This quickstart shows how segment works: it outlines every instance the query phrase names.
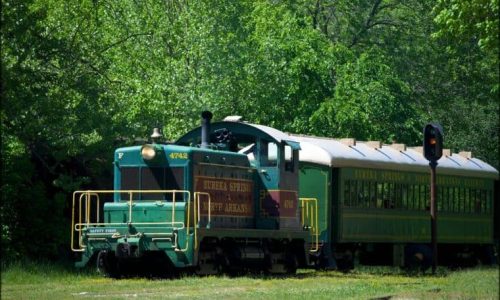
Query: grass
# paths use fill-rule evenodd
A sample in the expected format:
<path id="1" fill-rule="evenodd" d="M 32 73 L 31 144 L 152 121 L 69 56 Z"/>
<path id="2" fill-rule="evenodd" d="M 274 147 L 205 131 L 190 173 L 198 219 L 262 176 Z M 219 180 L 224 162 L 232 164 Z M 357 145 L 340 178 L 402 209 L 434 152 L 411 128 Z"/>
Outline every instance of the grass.
<path id="1" fill-rule="evenodd" d="M 103 278 L 92 271 L 78 271 L 73 268 L 50 264 L 18 263 L 2 269 L 1 278 L 1 299 L 91 299 L 95 298 L 116 299 L 132 298 L 149 299 L 164 299 L 168 298 L 181 299 L 309 299 L 371 299 L 375 298 L 396 299 L 499 299 L 499 267 L 486 267 L 456 271 L 440 268 L 435 276 L 427 275 L 409 276 L 397 268 L 387 267 L 371 267 L 361 266 L 352 272 L 346 274 L 334 271 L 325 271 L 299 270 L 297 275 L 288 277 L 246 276 L 234 278 L 223 276 L 213 276 L 207 277 L 185 276 L 176 279 L 154 280 L 142 278 L 135 278 L 118 280 Z"/>

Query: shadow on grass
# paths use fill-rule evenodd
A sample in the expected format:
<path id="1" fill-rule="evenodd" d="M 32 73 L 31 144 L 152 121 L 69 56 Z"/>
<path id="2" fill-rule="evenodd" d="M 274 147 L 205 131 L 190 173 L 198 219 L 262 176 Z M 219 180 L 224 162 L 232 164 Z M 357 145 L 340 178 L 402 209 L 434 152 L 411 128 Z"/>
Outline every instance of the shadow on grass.
<path id="1" fill-rule="evenodd" d="M 297 274 L 268 274 L 261 272 L 252 273 L 250 272 L 244 272 L 236 274 L 228 274 L 212 275 L 209 277 L 222 278 L 239 278 L 244 277 L 252 279 L 264 280 L 287 279 L 308 279 L 317 277 L 338 278 L 364 279 L 375 276 L 387 277 L 390 276 L 399 276 L 412 278 L 419 277 L 429 278 L 432 277 L 447 277 L 455 271 L 445 267 L 438 267 L 435 276 L 428 269 L 426 273 L 416 270 L 406 270 L 398 267 L 382 266 L 360 266 L 353 270 L 347 272 L 335 271 L 329 271 L 309 269 L 302 269 L 298 270 Z M 75 268 L 73 263 L 69 261 L 57 261 L 59 262 L 22 260 L 14 262 L 2 262 L 1 267 L 2 275 L 11 274 L 30 274 L 35 276 L 60 277 L 70 276 L 87 277 L 103 277 L 97 271 L 94 264 L 83 269 Z M 185 278 L 191 278 L 202 277 L 191 272 L 168 272 L 165 274 L 157 274 L 146 271 L 145 272 L 131 273 L 120 278 L 143 278 L 153 280 L 175 280 Z"/>
<path id="2" fill-rule="evenodd" d="M 297 274 L 279 274 L 253 273 L 227 274 L 211 275 L 211 277 L 230 278 L 238 278 L 243 277 L 253 279 L 264 280 L 287 279 L 291 278 L 296 279 L 307 279 L 319 277 L 337 279 L 347 278 L 354 279 L 366 279 L 375 276 L 385 277 L 396 276 L 412 278 L 419 277 L 447 277 L 450 272 L 447 268 L 443 267 L 439 268 L 437 274 L 434 275 L 429 272 L 413 271 L 395 267 L 379 266 L 360 266 L 359 268 L 348 271 L 328 270 L 302 269 L 298 270 Z M 183 277 L 200 277 L 200 276 L 193 274 L 183 274 Z"/>

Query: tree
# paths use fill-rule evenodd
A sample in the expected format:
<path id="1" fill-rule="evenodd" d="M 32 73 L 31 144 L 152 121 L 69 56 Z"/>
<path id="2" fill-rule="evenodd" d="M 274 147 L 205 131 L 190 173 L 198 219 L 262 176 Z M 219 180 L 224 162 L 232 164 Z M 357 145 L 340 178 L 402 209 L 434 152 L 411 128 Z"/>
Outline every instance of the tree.
<path id="1" fill-rule="evenodd" d="M 417 140 L 418 134 L 418 114 L 412 107 L 412 103 L 407 102 L 409 91 L 408 85 L 399 79 L 389 66 L 384 63 L 382 54 L 375 52 L 363 53 L 355 62 L 348 62 L 340 68 L 337 74 L 337 82 L 334 96 L 326 102 L 322 103 L 321 108 L 311 117 L 315 134 L 336 137 L 353 137 L 363 140 L 380 140 L 386 142 L 397 141 L 412 144 Z"/>
<path id="2" fill-rule="evenodd" d="M 440 26 L 439 30 L 435 32 L 434 37 L 454 36 L 460 42 L 475 42 L 483 51 L 492 53 L 497 58 L 499 42 L 499 36 L 498 34 L 500 18 L 498 1 L 492 0 L 469 1 L 449 0 L 439 0 L 434 8 L 436 15 L 434 20 Z"/>
<path id="3" fill-rule="evenodd" d="M 83 29 L 70 23 L 59 23 L 56 12 L 67 8 L 64 3 L 33 1 L 20 2 L 4 0 L 2 14 L 2 92 L 1 127 L 3 135 L 2 150 L 3 178 L 9 178 L 2 182 L 2 240 L 10 242 L 1 250 L 12 256 L 23 254 L 32 256 L 55 257 L 59 255 L 56 248 L 65 243 L 65 233 L 59 228 L 68 221 L 62 215 L 69 205 L 65 197 L 72 189 L 88 181 L 88 175 L 99 174 L 105 167 L 102 153 L 113 147 L 114 140 L 108 138 L 114 127 L 107 115 L 116 105 L 102 87 L 107 80 L 102 61 L 93 58 L 90 49 L 92 45 L 88 36 L 93 29 L 91 22 Z"/>
<path id="4" fill-rule="evenodd" d="M 432 35 L 437 42 L 443 45 L 441 53 L 446 57 L 449 63 L 443 68 L 448 76 L 443 76 L 440 82 L 442 89 L 446 91 L 445 101 L 438 103 L 435 117 L 442 119 L 445 125 L 449 147 L 459 150 L 472 150 L 474 155 L 490 163 L 498 169 L 500 165 L 498 157 L 498 133 L 500 129 L 499 118 L 499 90 L 500 84 L 498 55 L 499 51 L 499 6 L 498 1 L 465 1 L 441 0 L 434 6 L 435 20 L 437 27 Z"/>

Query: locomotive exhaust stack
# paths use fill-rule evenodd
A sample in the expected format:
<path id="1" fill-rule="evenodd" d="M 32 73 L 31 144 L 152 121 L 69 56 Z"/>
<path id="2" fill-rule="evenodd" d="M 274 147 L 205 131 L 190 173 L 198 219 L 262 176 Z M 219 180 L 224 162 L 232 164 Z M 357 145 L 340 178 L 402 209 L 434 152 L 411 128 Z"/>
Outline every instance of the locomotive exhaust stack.
<path id="1" fill-rule="evenodd" d="M 211 123 L 210 123 L 213 116 L 213 114 L 209 111 L 203 111 L 201 115 L 202 118 L 201 123 L 201 148 L 209 148 L 210 141 L 209 139 L 211 127 Z"/>

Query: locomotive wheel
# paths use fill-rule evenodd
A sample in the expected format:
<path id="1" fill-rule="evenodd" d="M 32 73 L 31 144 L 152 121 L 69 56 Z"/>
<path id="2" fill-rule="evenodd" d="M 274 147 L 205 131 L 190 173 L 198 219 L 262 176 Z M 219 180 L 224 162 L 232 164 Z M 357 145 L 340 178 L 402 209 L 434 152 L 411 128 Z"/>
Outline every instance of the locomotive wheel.
<path id="1" fill-rule="evenodd" d="M 339 271 L 344 272 L 349 272 L 349 271 L 354 269 L 354 256 L 353 251 L 349 250 L 348 250 L 343 253 L 337 259 L 337 266 Z"/>
<path id="2" fill-rule="evenodd" d="M 199 251 L 198 265 L 195 270 L 196 275 L 217 275 L 221 273 L 222 267 L 220 263 L 215 249 L 211 251 Z"/>
<path id="3" fill-rule="evenodd" d="M 106 277 L 116 278 L 119 277 L 117 266 L 117 261 L 113 252 L 109 252 L 106 250 L 101 250 L 98 254 L 96 264 L 97 262 L 97 269 L 98 273 L 99 273 Z"/>
<path id="4" fill-rule="evenodd" d="M 479 254 L 478 257 L 481 264 L 488 265 L 493 265 L 498 263 L 497 258 L 495 254 L 495 250 L 493 246 L 486 246 L 479 249 L 478 250 Z"/>
<path id="5" fill-rule="evenodd" d="M 285 267 L 286 273 L 287 274 L 296 274 L 296 273 L 298 266 L 298 262 L 296 254 L 290 253 L 287 255 Z"/>

